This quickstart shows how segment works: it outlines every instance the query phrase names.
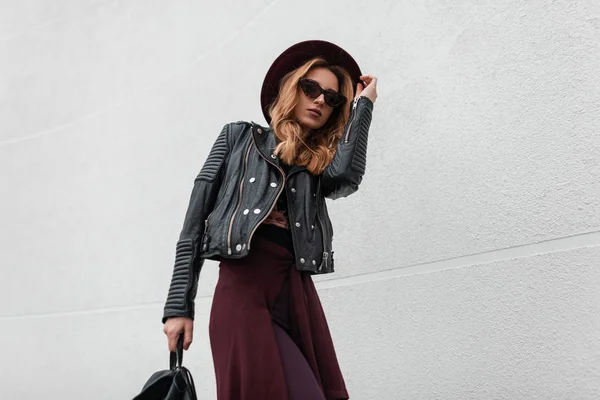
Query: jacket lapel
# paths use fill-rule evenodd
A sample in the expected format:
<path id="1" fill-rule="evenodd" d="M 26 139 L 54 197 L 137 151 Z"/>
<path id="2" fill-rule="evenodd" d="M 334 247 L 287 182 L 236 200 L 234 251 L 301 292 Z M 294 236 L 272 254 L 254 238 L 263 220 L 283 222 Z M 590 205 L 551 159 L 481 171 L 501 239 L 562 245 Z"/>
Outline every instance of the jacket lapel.
<path id="1" fill-rule="evenodd" d="M 279 162 L 278 158 L 272 158 L 273 151 L 276 146 L 276 141 L 272 130 L 270 127 L 266 128 L 252 121 L 251 122 L 251 133 L 253 136 L 257 149 L 262 155 L 264 157 L 279 166 Z"/>
<path id="2" fill-rule="evenodd" d="M 280 167 L 279 157 L 273 158 L 272 155 L 277 143 L 273 129 L 270 127 L 264 127 L 251 121 L 252 130 L 251 131 L 258 151 L 266 158 Z M 293 165 L 287 175 L 308 169 L 305 166 Z"/>

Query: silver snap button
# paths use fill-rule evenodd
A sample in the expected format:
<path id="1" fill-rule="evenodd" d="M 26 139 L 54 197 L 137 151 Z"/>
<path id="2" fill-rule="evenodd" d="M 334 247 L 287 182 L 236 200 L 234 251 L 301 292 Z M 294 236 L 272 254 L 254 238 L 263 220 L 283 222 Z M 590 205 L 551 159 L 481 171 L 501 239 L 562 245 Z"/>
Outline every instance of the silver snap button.
<path id="1" fill-rule="evenodd" d="M 275 154 L 271 154 L 271 158 L 275 159 L 276 157 L 276 155 Z"/>
<path id="2" fill-rule="evenodd" d="M 272 187 L 276 187 L 277 185 L 277 183 L 273 182 L 271 182 L 270 185 Z"/>
<path id="3" fill-rule="evenodd" d="M 298 222 L 295 223 L 296 227 L 300 227 L 300 223 Z"/>
<path id="4" fill-rule="evenodd" d="M 311 229 L 315 230 L 314 229 L 314 225 L 311 225 Z"/>
<path id="5" fill-rule="evenodd" d="M 249 179 L 249 183 L 250 181 L 251 183 L 255 181 L 255 177 L 253 177 Z"/>
<path id="6" fill-rule="evenodd" d="M 313 265 L 316 265 L 316 261 L 314 259 L 312 262 Z"/>
<path id="7" fill-rule="evenodd" d="M 245 243 L 242 245 L 242 249 L 245 249 L 246 248 L 246 244 Z"/>
<path id="8" fill-rule="evenodd" d="M 257 208 L 257 209 L 254 210 L 255 215 L 256 214 L 260 213 L 261 210 Z"/>
<path id="9" fill-rule="evenodd" d="M 231 255 L 232 253 L 231 249 L 228 249 L 227 253 L 228 251 L 228 255 Z"/>
<path id="10" fill-rule="evenodd" d="M 295 193 L 296 191 L 296 189 L 292 187 L 291 190 L 292 193 Z"/>
<path id="11" fill-rule="evenodd" d="M 249 209 L 245 209 L 243 212 L 244 215 L 247 215 L 249 213 Z"/>
<path id="12" fill-rule="evenodd" d="M 300 258 L 300 262 L 303 263 L 305 263 L 305 259 L 304 258 Z"/>
<path id="13" fill-rule="evenodd" d="M 243 248 L 242 247 L 241 244 L 237 244 L 236 246 L 236 250 L 239 251 Z"/>
<path id="14" fill-rule="evenodd" d="M 263 134 L 261 133 L 263 132 L 261 128 L 258 128 L 257 131 L 259 134 Z"/>
<path id="15" fill-rule="evenodd" d="M 313 193 L 313 197 L 316 197 L 316 193 Z"/>

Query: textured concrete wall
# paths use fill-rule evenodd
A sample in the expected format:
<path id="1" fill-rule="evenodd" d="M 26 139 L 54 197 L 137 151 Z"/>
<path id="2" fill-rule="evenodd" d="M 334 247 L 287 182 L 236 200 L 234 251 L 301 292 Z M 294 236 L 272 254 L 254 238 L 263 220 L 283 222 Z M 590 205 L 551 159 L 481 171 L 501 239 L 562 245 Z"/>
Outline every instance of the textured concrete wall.
<path id="1" fill-rule="evenodd" d="M 370 138 L 367 174 L 358 194 L 329 204 L 335 231 L 336 273 L 317 280 L 352 399 L 600 399 L 600 3 L 593 1 L 390 1 L 352 2 L 223 1 L 216 3 L 177 1 L 31 1 L 0 0 L 0 268 L 0 385 L 3 399 L 130 399 L 154 370 L 166 367 L 167 351 L 160 319 L 174 257 L 174 249 L 193 181 L 223 123 L 243 119 L 264 122 L 258 101 L 263 75 L 279 52 L 297 41 L 314 38 L 333 40 L 354 54 L 366 72 L 379 76 L 380 86 Z M 185 357 L 204 399 L 215 399 L 214 377 L 206 324 L 218 266 L 210 260 L 202 271 L 195 342 Z"/>

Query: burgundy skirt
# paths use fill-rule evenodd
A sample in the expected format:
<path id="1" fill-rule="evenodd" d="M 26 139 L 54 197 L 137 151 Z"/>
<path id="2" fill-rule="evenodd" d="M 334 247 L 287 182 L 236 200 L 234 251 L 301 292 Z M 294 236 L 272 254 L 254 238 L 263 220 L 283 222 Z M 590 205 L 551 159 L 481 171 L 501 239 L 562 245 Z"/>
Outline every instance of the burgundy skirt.
<path id="1" fill-rule="evenodd" d="M 256 234 L 252 240 L 250 254 L 242 259 L 222 259 L 210 315 L 209 333 L 215 371 L 218 400 L 292 400 L 304 395 L 298 393 L 304 390 L 308 393 L 312 382 L 319 394 L 308 398 L 306 393 L 302 398 L 349 399 L 323 309 L 310 274 L 295 269 L 293 254 L 287 248 Z"/>

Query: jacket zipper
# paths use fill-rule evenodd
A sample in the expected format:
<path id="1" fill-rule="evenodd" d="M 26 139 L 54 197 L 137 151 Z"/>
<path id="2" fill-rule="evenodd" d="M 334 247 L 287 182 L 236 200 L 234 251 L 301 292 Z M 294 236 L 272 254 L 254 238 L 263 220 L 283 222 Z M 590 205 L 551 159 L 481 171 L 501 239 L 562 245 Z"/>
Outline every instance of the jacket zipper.
<path id="1" fill-rule="evenodd" d="M 321 227 L 322 236 L 323 254 L 323 259 L 321 265 L 322 266 L 323 266 L 323 262 L 324 264 L 325 262 L 324 267 L 327 267 L 328 253 L 326 250 L 325 235 L 325 231 L 319 214 L 318 207 L 317 208 L 317 218 L 319 219 L 319 223 Z M 320 271 L 323 268 L 319 268 Z"/>
<path id="2" fill-rule="evenodd" d="M 327 267 L 328 253 L 326 250 L 325 236 L 325 232 L 320 215 L 319 209 L 319 205 L 317 203 L 317 218 L 321 227 L 322 242 L 323 248 L 323 258 L 320 268 L 319 266 L 319 270 L 322 270 L 321 266 L 325 263 L 324 267 Z M 320 189 L 321 182 L 319 178 L 319 188 L 318 193 L 320 198 Z"/>
<path id="3" fill-rule="evenodd" d="M 213 206 L 213 210 L 206 216 L 205 221 L 204 235 L 202 239 L 202 242 L 204 242 L 204 238 L 206 235 L 208 231 L 209 225 L 209 219 L 213 212 L 214 212 L 214 208 Z M 216 202 L 215 207 L 217 204 Z"/>
<path id="4" fill-rule="evenodd" d="M 240 191 L 238 201 L 238 203 L 229 223 L 227 239 L 228 253 L 230 255 L 232 254 L 231 243 L 231 232 L 234 220 L 237 213 L 241 204 L 244 183 L 246 174 L 249 155 L 252 148 L 250 145 L 246 154 L 244 166 L 244 171 L 240 185 Z"/>
<path id="5" fill-rule="evenodd" d="M 281 173 L 283 181 L 280 186 L 280 190 L 275 199 L 269 210 L 261 220 L 255 226 L 252 230 L 248 242 L 248 251 L 250 248 L 252 237 L 255 231 L 258 227 L 269 215 L 276 204 L 277 200 L 281 194 L 285 187 L 286 178 L 284 171 L 280 167 L 273 163 L 265 157 L 264 157 L 260 151 L 257 152 L 269 163 L 277 168 Z M 254 144 L 258 149 L 255 142 L 254 135 L 251 135 Z"/>
<path id="6" fill-rule="evenodd" d="M 208 214 L 208 215 L 205 219 L 205 223 L 204 232 L 201 239 L 201 245 L 205 245 L 204 244 L 206 241 L 206 235 L 208 231 L 208 220 L 212 212 Z M 204 250 L 203 248 L 202 250 Z"/>
<path id="7" fill-rule="evenodd" d="M 347 130 L 346 133 L 344 141 L 345 143 L 348 142 L 348 138 L 350 130 L 351 127 L 353 122 L 356 115 L 356 109 L 358 101 L 360 98 L 360 96 L 355 99 L 354 100 L 352 110 L 352 116 Z"/>

